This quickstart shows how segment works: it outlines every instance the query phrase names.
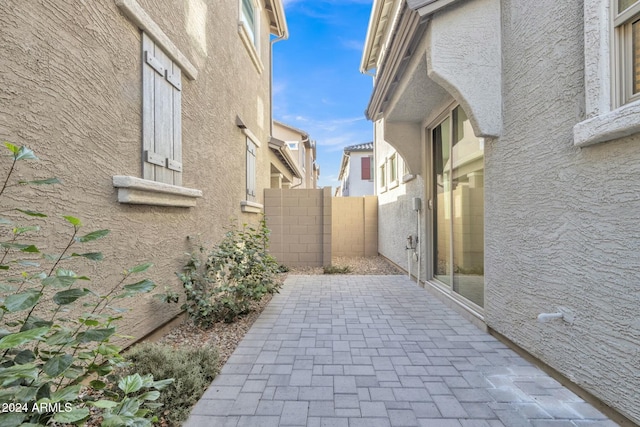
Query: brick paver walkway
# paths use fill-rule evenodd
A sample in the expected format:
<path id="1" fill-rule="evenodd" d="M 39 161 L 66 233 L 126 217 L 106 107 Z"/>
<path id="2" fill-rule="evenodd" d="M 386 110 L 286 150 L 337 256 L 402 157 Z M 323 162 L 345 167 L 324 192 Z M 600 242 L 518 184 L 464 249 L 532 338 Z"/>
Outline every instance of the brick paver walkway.
<path id="1" fill-rule="evenodd" d="M 329 426 L 352 427 L 401 426 L 471 427 L 566 426 L 613 426 L 617 425 L 574 394 L 491 336 L 480 330 L 403 276 L 289 276 L 280 294 L 276 295 L 245 337 L 193 411 L 186 427 L 233 426 Z"/>

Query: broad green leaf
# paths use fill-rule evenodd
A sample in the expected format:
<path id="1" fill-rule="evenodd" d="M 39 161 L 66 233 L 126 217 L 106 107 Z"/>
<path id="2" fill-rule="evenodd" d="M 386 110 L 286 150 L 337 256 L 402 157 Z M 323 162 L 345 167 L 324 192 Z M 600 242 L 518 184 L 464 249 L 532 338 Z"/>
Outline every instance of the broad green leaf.
<path id="1" fill-rule="evenodd" d="M 109 414 L 105 414 L 104 419 L 101 424 L 101 427 L 121 427 L 129 424 L 125 421 L 125 418 L 118 415 Z"/>
<path id="2" fill-rule="evenodd" d="M 119 381 L 118 386 L 125 394 L 129 394 L 138 391 L 142 387 L 143 383 L 142 377 L 138 373 L 131 375 L 124 378 Z"/>
<path id="3" fill-rule="evenodd" d="M 10 295 L 5 299 L 3 309 L 11 313 L 29 309 L 35 306 L 43 293 L 34 290 L 30 290 L 22 293 Z"/>
<path id="4" fill-rule="evenodd" d="M 91 402 L 90 404 L 98 408 L 107 409 L 117 407 L 118 403 L 113 401 L 107 400 L 97 400 L 99 401 Z"/>
<path id="5" fill-rule="evenodd" d="M 11 412 L 9 413 L 4 413 L 0 414 L 0 427 L 15 427 L 22 426 L 24 420 L 28 414 L 21 412 Z"/>
<path id="6" fill-rule="evenodd" d="M 75 423 L 84 419 L 90 416 L 90 411 L 86 408 L 74 408 L 69 411 L 63 411 L 59 412 L 54 415 L 53 420 L 59 423 L 64 424 L 70 424 Z"/>
<path id="7" fill-rule="evenodd" d="M 72 365 L 73 361 L 73 356 L 66 354 L 56 356 L 48 360 L 43 367 L 43 372 L 52 377 L 57 377 L 65 371 Z"/>
<path id="8" fill-rule="evenodd" d="M 45 218 L 47 215 L 42 213 L 29 210 L 16 209 L 16 210 L 29 216 Z"/>
<path id="9" fill-rule="evenodd" d="M 61 184 L 61 181 L 57 178 L 48 178 L 46 179 L 39 180 L 23 181 L 19 181 L 18 180 L 19 184 L 32 185 L 44 185 Z"/>
<path id="10" fill-rule="evenodd" d="M 47 338 L 46 343 L 47 345 L 54 346 L 62 345 L 71 343 L 73 340 L 73 331 L 67 329 L 61 330 L 54 333 L 54 334 Z"/>
<path id="11" fill-rule="evenodd" d="M 26 349 L 28 350 L 23 350 L 21 351 L 15 356 L 14 361 L 16 364 L 20 364 L 20 365 L 32 362 L 37 358 L 33 352 L 33 351 Z"/>
<path id="12" fill-rule="evenodd" d="M 23 324 L 20 330 L 21 332 L 31 330 L 42 327 L 49 327 L 49 328 L 53 325 L 52 321 L 45 320 L 38 317 L 32 314 L 27 321 Z"/>
<path id="13" fill-rule="evenodd" d="M 94 380 L 90 382 L 90 386 L 94 389 L 99 390 L 105 389 L 107 385 L 105 382 L 98 380 Z"/>
<path id="14" fill-rule="evenodd" d="M 22 252 L 31 253 L 38 253 L 40 252 L 38 248 L 36 246 L 32 245 L 28 245 L 27 247 L 21 249 Z"/>
<path id="15" fill-rule="evenodd" d="M 22 332 L 14 333 L 6 336 L 0 339 L 0 349 L 14 348 L 26 343 L 32 341 L 39 339 L 47 333 L 51 329 L 48 327 L 39 327 L 41 328 L 32 329 Z"/>
<path id="16" fill-rule="evenodd" d="M 160 396 L 160 392 L 155 390 L 151 391 L 149 391 L 139 396 L 138 395 L 138 399 L 143 400 L 153 401 L 157 400 Z"/>
<path id="17" fill-rule="evenodd" d="M 79 237 L 76 237 L 76 240 L 81 243 L 85 243 L 87 242 L 96 240 L 101 238 L 109 234 L 110 230 L 106 229 L 102 229 L 104 230 L 98 230 Z"/>
<path id="18" fill-rule="evenodd" d="M 55 402 L 66 401 L 73 401 L 77 399 L 79 395 L 82 385 L 76 385 L 72 386 L 68 386 L 58 390 L 51 394 L 50 400 L 55 403 Z"/>
<path id="19" fill-rule="evenodd" d="M 100 322 L 94 319 L 80 319 L 81 323 L 82 323 L 87 326 L 94 327 L 99 325 L 100 323 Z"/>
<path id="20" fill-rule="evenodd" d="M 131 284 L 126 285 L 123 287 L 127 296 L 130 296 L 142 293 L 148 293 L 156 287 L 155 283 L 147 279 Z"/>
<path id="21" fill-rule="evenodd" d="M 66 305 L 70 304 L 74 302 L 79 298 L 83 297 L 90 293 L 88 289 L 79 289 L 70 289 L 58 292 L 53 296 L 53 300 L 56 304 L 61 305 Z"/>
<path id="22" fill-rule="evenodd" d="M 104 257 L 102 253 L 98 252 L 93 252 L 95 253 L 83 253 L 85 254 L 72 253 L 71 257 L 83 257 L 92 260 L 96 261 L 100 261 L 104 259 Z"/>
<path id="23" fill-rule="evenodd" d="M 82 225 L 81 220 L 72 216 L 64 216 L 62 217 L 75 227 L 81 227 Z"/>
<path id="24" fill-rule="evenodd" d="M 34 363 L 28 363 L 30 364 L 19 365 L 15 365 L 10 367 L 4 368 L 0 368 L 0 387 L 4 387 L 20 379 L 36 380 L 38 376 L 38 369 Z"/>
<path id="25" fill-rule="evenodd" d="M 0 270 L 9 270 L 9 266 L 5 265 L 0 265 Z"/>
<path id="26" fill-rule="evenodd" d="M 12 286 L 8 284 L 2 283 L 0 283 L 0 292 L 5 293 L 7 293 L 15 291 L 15 287 Z"/>
<path id="27" fill-rule="evenodd" d="M 92 329 L 82 332 L 78 334 L 76 339 L 79 343 L 96 342 L 100 342 L 104 341 L 114 334 L 116 329 L 115 326 L 111 328 L 99 329 Z"/>
<path id="28" fill-rule="evenodd" d="M 146 271 L 148 269 L 154 265 L 151 263 L 143 263 L 132 268 L 127 271 L 130 274 L 138 273 Z"/>
<path id="29" fill-rule="evenodd" d="M 175 381 L 173 378 L 168 378 L 170 379 L 166 379 L 155 381 L 153 382 L 152 386 L 158 390 L 162 390 Z"/>

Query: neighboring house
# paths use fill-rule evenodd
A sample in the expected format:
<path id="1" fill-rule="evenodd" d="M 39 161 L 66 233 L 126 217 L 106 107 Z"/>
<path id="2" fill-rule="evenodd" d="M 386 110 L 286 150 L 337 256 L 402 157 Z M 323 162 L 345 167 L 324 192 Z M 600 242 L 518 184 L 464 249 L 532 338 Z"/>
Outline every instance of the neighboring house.
<path id="1" fill-rule="evenodd" d="M 349 146 L 344 148 L 339 175 L 340 184 L 337 188 L 334 195 L 338 197 L 357 196 L 373 195 L 375 191 L 374 186 L 374 169 L 373 142 L 360 144 Z"/>
<path id="2" fill-rule="evenodd" d="M 274 142 L 280 145 L 284 144 L 291 155 L 299 170 L 299 176 L 295 176 L 291 181 L 285 181 L 281 187 L 271 187 L 274 188 L 286 188 L 309 189 L 317 188 L 317 182 L 320 171 L 316 163 L 316 144 L 314 140 L 311 140 L 309 134 L 304 131 L 278 121 L 273 121 L 273 136 Z M 272 179 L 278 180 L 281 172 L 272 168 Z"/>
<path id="3" fill-rule="evenodd" d="M 288 37 L 282 0 L 229 0 L 218 2 L 199 0 L 46 0 L 35 2 L 7 0 L 0 5 L 0 67 L 3 71 L 0 86 L 0 138 L 33 149 L 42 160 L 34 167 L 37 176 L 57 176 L 65 184 L 54 190 L 36 190 L 49 202 L 38 202 L 38 209 L 51 215 L 42 221 L 44 229 L 60 234 L 70 231 L 55 219 L 60 215 L 73 215 L 81 219 L 87 230 L 110 228 L 111 234 L 94 246 L 105 253 L 105 259 L 97 268 L 68 261 L 74 271 L 88 270 L 94 286 L 112 286 L 119 281 L 123 269 L 148 260 L 156 265 L 149 273 L 161 293 L 165 287 L 181 288 L 175 275 L 186 262 L 185 252 L 194 248 L 193 242 L 216 243 L 221 239 L 231 218 L 250 223 L 260 220 L 264 189 L 270 187 L 271 92 L 271 42 Z M 179 305 L 167 306 L 150 297 L 136 300 L 120 332 L 137 340 L 172 319 L 179 311 Z M 28 199 L 22 194 L 10 196 L 4 208 L 31 206 Z M 52 246 L 47 251 L 63 250 Z"/>
<path id="4" fill-rule="evenodd" d="M 361 71 L 375 74 L 373 91 L 366 113 L 376 126 L 376 144 L 383 148 L 387 142 L 406 160 L 407 172 L 418 177 L 406 184 L 406 196 L 389 190 L 389 182 L 379 184 L 380 253 L 420 277 L 426 288 L 462 309 L 466 314 L 535 357 L 634 422 L 640 424 L 640 323 L 637 312 L 640 305 L 640 232 L 640 74 L 634 72 L 640 62 L 640 44 L 633 42 L 640 13 L 640 1 L 604 0 L 532 1 L 528 0 L 375 0 L 364 50 Z M 407 260 L 408 234 L 419 237 L 415 263 Z M 536 321 L 540 313 L 564 313 L 563 318 L 544 323 Z M 418 196 L 421 202 L 407 202 Z"/>

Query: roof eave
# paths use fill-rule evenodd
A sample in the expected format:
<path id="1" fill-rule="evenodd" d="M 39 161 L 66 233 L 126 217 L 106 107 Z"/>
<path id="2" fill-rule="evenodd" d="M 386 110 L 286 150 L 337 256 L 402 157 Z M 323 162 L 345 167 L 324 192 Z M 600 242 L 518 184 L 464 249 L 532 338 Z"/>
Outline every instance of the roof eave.
<path id="1" fill-rule="evenodd" d="M 282 0 L 265 0 L 265 8 L 269 15 L 270 23 L 270 33 L 278 37 L 283 39 L 287 39 L 289 35 L 284 8 Z"/>

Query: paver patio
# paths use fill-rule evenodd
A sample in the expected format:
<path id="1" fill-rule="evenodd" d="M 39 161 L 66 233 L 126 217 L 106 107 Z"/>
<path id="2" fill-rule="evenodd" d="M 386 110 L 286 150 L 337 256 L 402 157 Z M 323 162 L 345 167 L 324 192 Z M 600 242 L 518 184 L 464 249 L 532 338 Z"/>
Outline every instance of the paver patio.
<path id="1" fill-rule="evenodd" d="M 613 426 L 617 425 L 580 398 L 491 336 L 476 327 L 404 276 L 289 276 L 280 294 L 275 296 L 247 334 L 195 408 L 185 425 L 190 427 L 231 426 L 339 426 L 348 427 L 405 426 L 469 427 L 568 426 Z"/>

